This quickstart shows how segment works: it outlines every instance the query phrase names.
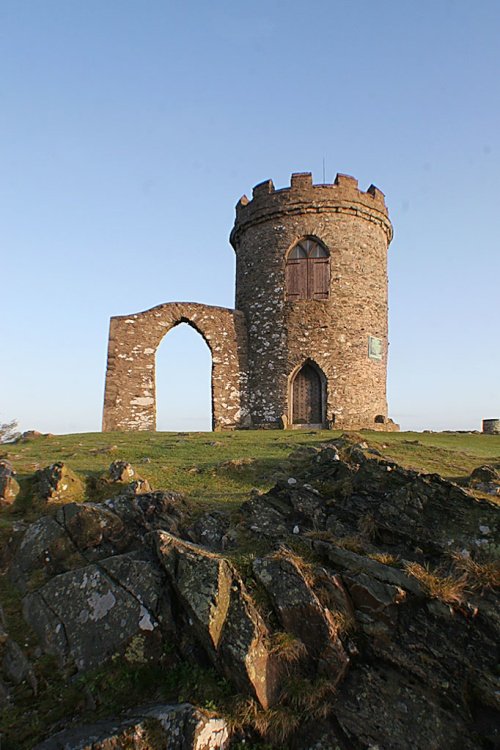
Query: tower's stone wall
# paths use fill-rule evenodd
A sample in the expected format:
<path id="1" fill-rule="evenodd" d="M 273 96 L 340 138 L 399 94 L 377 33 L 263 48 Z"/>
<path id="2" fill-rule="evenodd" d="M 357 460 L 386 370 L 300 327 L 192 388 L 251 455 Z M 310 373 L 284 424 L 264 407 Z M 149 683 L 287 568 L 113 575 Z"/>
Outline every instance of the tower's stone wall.
<path id="1" fill-rule="evenodd" d="M 326 381 L 326 422 L 335 427 L 368 427 L 387 430 L 386 372 L 387 359 L 387 249 L 392 233 L 383 194 L 372 185 L 366 193 L 359 190 L 355 179 L 340 174 L 333 185 L 313 185 L 310 174 L 293 175 L 290 188 L 276 191 L 270 180 L 254 188 L 251 202 L 244 196 L 237 205 L 235 225 L 230 239 L 236 252 L 236 308 L 245 313 L 248 333 L 248 376 L 250 413 L 254 427 L 289 426 L 291 413 L 291 382 L 296 371 L 307 360 L 313 361 L 323 371 Z M 287 253 L 296 242 L 305 237 L 317 238 L 330 252 L 330 292 L 327 300 L 304 299 L 285 301 L 285 269 Z M 369 336 L 381 342 L 381 360 L 369 357 Z"/>

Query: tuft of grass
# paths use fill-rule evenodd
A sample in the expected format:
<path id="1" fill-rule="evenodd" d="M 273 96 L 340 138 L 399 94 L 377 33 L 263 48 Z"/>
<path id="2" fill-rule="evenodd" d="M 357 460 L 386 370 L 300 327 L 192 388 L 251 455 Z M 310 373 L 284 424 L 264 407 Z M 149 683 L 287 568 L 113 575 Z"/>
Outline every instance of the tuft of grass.
<path id="1" fill-rule="evenodd" d="M 268 709 L 263 709 L 253 698 L 237 702 L 235 709 L 227 718 L 230 727 L 236 731 L 244 731 L 250 729 L 256 732 L 264 739 L 281 747 L 285 747 L 285 743 L 300 724 L 300 716 L 290 707 L 283 705 L 278 705 Z"/>
<path id="2" fill-rule="evenodd" d="M 307 651 L 306 647 L 302 641 L 291 633 L 282 631 L 276 632 L 271 636 L 270 653 L 275 654 L 280 661 L 290 664 L 298 661 L 307 655 Z"/>
<path id="3" fill-rule="evenodd" d="M 459 553 L 454 553 L 452 557 L 455 569 L 465 576 L 468 588 L 475 591 L 493 590 L 500 587 L 500 560 L 477 561 L 469 557 L 465 557 Z"/>
<path id="4" fill-rule="evenodd" d="M 356 622 L 353 614 L 338 610 L 329 610 L 329 620 L 339 635 L 347 634 L 353 632 L 356 628 Z"/>
<path id="5" fill-rule="evenodd" d="M 416 562 L 405 563 L 405 571 L 416 578 L 430 597 L 438 599 L 446 603 L 458 603 L 462 602 L 464 590 L 466 586 L 466 577 L 464 576 L 457 578 L 450 576 L 441 576 Z"/>
<path id="6" fill-rule="evenodd" d="M 367 556 L 376 561 L 389 566 L 398 566 L 400 561 L 399 562 L 399 557 L 386 552 L 377 552 L 373 553 L 368 553 Z"/>
<path id="7" fill-rule="evenodd" d="M 332 705 L 332 699 L 336 691 L 337 686 L 335 682 L 326 678 L 311 680 L 303 677 L 295 676 L 287 680 L 283 693 L 283 701 L 300 715 L 311 718 L 324 719 L 330 713 Z"/>
<path id="8" fill-rule="evenodd" d="M 312 530 L 310 531 L 306 531 L 304 534 L 305 537 L 310 539 L 323 541 L 328 542 L 335 542 L 335 536 L 331 531 L 327 530 Z"/>

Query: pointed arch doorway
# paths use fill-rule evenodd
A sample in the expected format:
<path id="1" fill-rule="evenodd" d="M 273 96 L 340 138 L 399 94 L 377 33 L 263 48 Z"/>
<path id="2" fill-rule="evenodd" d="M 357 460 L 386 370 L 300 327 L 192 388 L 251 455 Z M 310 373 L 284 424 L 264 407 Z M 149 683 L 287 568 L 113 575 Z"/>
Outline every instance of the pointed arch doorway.
<path id="1" fill-rule="evenodd" d="M 307 426 L 324 427 L 326 423 L 326 379 L 323 372 L 313 362 L 306 362 L 294 375 L 291 382 L 291 396 L 290 400 L 291 410 L 291 427 L 298 428 Z"/>

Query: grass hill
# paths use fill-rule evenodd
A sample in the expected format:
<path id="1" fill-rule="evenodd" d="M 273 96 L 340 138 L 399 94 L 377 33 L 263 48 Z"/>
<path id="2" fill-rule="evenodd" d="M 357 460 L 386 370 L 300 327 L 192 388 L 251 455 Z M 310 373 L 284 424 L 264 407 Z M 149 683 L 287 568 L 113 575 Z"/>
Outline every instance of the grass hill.
<path id="1" fill-rule="evenodd" d="M 172 433 L 168 432 L 90 433 L 38 437 L 0 446 L 0 458 L 7 458 L 14 466 L 22 493 L 11 510 L 3 513 L 2 526 L 8 525 L 11 515 L 30 513 L 28 499 L 30 478 L 35 471 L 55 462 L 64 462 L 85 481 L 87 489 L 80 500 L 93 499 L 92 479 L 103 474 L 113 460 L 125 460 L 131 463 L 142 477 L 155 489 L 167 489 L 184 493 L 195 503 L 203 507 L 237 506 L 246 498 L 252 488 L 269 489 L 276 479 L 290 471 L 289 455 L 305 446 L 318 446 L 339 436 L 339 431 L 238 431 L 225 433 Z M 383 457 L 397 462 L 405 467 L 428 473 L 435 473 L 461 483 L 477 465 L 488 464 L 500 469 L 500 437 L 475 433 L 387 433 L 362 431 L 359 438 L 379 450 Z"/>

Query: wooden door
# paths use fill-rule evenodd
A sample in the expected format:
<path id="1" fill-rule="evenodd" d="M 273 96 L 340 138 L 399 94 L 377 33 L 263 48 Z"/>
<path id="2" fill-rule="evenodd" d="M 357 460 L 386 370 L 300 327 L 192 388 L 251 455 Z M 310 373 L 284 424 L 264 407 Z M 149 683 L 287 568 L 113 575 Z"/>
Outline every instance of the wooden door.
<path id="1" fill-rule="evenodd" d="M 322 411 L 322 386 L 320 376 L 314 367 L 306 363 L 297 374 L 293 382 L 292 391 L 292 420 L 294 424 L 319 424 L 323 422 Z"/>

